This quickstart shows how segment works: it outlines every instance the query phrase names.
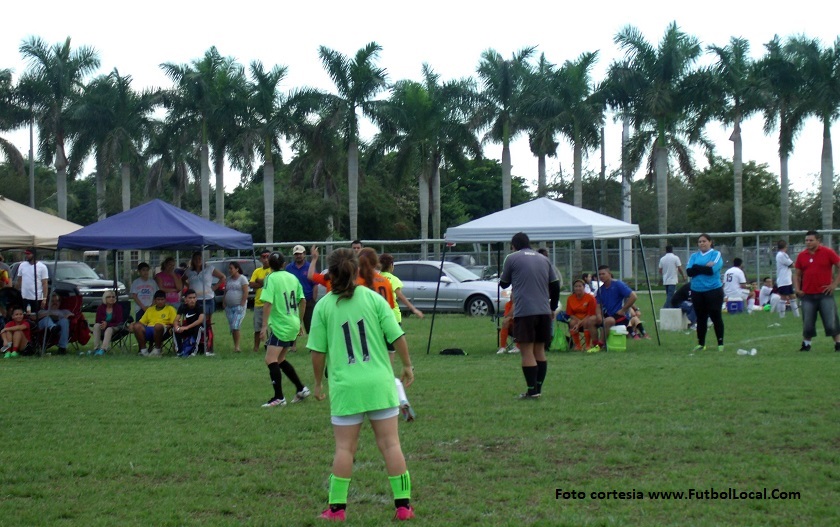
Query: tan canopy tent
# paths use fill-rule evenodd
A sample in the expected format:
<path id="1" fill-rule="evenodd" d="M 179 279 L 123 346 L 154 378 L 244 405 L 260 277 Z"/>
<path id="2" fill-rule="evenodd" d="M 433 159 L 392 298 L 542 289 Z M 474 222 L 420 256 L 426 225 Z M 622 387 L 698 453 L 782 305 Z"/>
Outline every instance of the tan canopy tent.
<path id="1" fill-rule="evenodd" d="M 56 249 L 59 236 L 74 232 L 82 228 L 82 226 L 26 206 L 4 197 L 0 195 L 0 248 L 17 248 L 34 247 L 40 249 Z"/>

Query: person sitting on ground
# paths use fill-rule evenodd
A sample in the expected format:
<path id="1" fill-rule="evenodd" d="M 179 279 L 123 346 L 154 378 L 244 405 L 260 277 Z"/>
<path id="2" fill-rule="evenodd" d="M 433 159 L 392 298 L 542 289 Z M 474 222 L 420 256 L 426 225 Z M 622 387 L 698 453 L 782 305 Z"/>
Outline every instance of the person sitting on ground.
<path id="1" fill-rule="evenodd" d="M 689 330 L 696 330 L 697 317 L 692 303 L 691 296 L 690 282 L 687 282 L 675 292 L 672 298 L 670 307 L 680 309 L 684 315 L 685 314 L 689 321 Z"/>
<path id="2" fill-rule="evenodd" d="M 3 342 L 2 352 L 4 353 L 4 358 L 13 358 L 18 357 L 18 352 L 23 350 L 27 345 L 31 339 L 31 328 L 29 322 L 25 320 L 23 308 L 15 306 L 12 310 L 12 320 L 9 321 L 0 332 Z"/>
<path id="3" fill-rule="evenodd" d="M 61 296 L 57 293 L 52 293 L 50 297 L 50 303 L 48 309 L 39 310 L 37 315 L 39 328 L 48 331 L 55 327 L 59 328 L 58 354 L 62 355 L 66 354 L 66 349 L 69 341 L 70 333 L 70 319 L 74 314 L 69 310 L 61 309 Z"/>
<path id="4" fill-rule="evenodd" d="M 627 325 L 628 329 L 628 336 L 636 340 L 643 338 L 650 339 L 650 336 L 646 332 L 641 321 L 642 312 L 637 306 L 631 306 L 628 311 L 628 315 L 631 315 Z"/>
<path id="5" fill-rule="evenodd" d="M 197 352 L 197 339 L 199 331 L 205 320 L 205 316 L 202 307 L 198 302 L 196 292 L 192 289 L 188 289 L 184 295 L 184 301 L 178 310 L 173 325 L 173 331 L 178 351 L 179 356 L 183 357 L 194 356 Z M 204 354 L 210 356 L 208 352 Z"/>
<path id="6" fill-rule="evenodd" d="M 575 351 L 582 351 L 592 347 L 592 336 L 597 334 L 597 327 L 602 322 L 597 312 L 597 302 L 594 296 L 585 292 L 585 283 L 583 279 L 576 279 L 573 283 L 573 294 L 567 298 L 566 307 L 566 314 L 568 318 L 569 329 L 573 340 Z M 580 335 L 582 331 L 585 336 L 585 347 L 581 346 Z"/>
<path id="7" fill-rule="evenodd" d="M 93 355 L 100 356 L 110 349 L 110 344 L 115 327 L 120 326 L 123 322 L 123 316 L 122 309 L 116 305 L 117 296 L 113 290 L 107 290 L 102 297 L 102 304 L 98 306 L 93 327 L 94 347 Z"/>
<path id="8" fill-rule="evenodd" d="M 762 285 L 759 292 L 759 302 L 762 308 L 772 312 L 776 312 L 780 310 L 780 304 L 782 299 L 780 295 L 774 292 L 773 282 L 771 277 L 767 276 L 762 279 Z M 782 309 L 786 309 L 783 306 Z"/>
<path id="9" fill-rule="evenodd" d="M 140 355 L 144 356 L 159 356 L 161 353 L 161 349 L 165 334 L 175 321 L 176 316 L 176 312 L 175 308 L 168 304 L 166 300 L 167 293 L 161 290 L 154 292 L 154 303 L 152 307 L 146 310 L 142 318 L 137 322 L 132 325 L 132 330 L 138 342 L 140 349 Z M 154 344 L 154 347 L 150 353 L 147 348 L 147 342 L 151 340 Z"/>
<path id="10" fill-rule="evenodd" d="M 632 315 L 628 313 L 630 308 L 637 301 L 637 294 L 622 281 L 613 279 L 608 265 L 600 265 L 598 274 L 601 284 L 597 291 L 596 298 L 599 304 L 601 318 L 603 322 L 604 334 L 602 339 L 603 343 L 611 328 L 616 325 L 623 325 L 627 326 Z"/>
<path id="11" fill-rule="evenodd" d="M 514 319 L 513 315 L 514 297 L 512 290 L 509 299 L 505 307 L 503 318 L 499 334 L 499 347 L 497 354 L 511 353 L 513 354 L 520 353 L 519 349 L 516 345 L 515 341 L 512 342 L 509 350 L 508 348 L 508 340 L 513 331 Z"/>
<path id="12" fill-rule="evenodd" d="M 145 262 L 141 262 L 138 266 L 139 277 L 132 282 L 130 289 L 131 297 L 136 306 L 135 319 L 139 320 L 147 309 L 153 304 L 153 296 L 155 291 L 159 289 L 156 281 L 150 277 L 150 268 L 149 264 Z"/>
<path id="13" fill-rule="evenodd" d="M 726 301 L 733 302 L 739 301 L 744 303 L 745 309 L 748 299 L 754 298 L 755 292 L 750 289 L 743 271 L 743 261 L 740 257 L 733 260 L 733 266 L 724 273 L 723 285 L 724 289 L 724 294 Z"/>

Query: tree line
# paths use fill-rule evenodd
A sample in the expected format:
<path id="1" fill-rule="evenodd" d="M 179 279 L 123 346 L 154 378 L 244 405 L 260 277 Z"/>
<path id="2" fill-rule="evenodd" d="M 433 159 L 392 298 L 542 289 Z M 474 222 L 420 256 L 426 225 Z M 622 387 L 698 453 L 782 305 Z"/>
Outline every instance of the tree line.
<path id="1" fill-rule="evenodd" d="M 787 162 L 806 117 L 817 117 L 824 129 L 818 209 L 821 228 L 833 229 L 834 181 L 830 128 L 840 111 L 840 38 L 829 47 L 802 35 L 764 43 L 764 55 L 753 61 L 748 41 L 734 37 L 724 46 L 706 46 L 671 23 L 658 43 L 649 43 L 636 27 L 626 26 L 613 37 L 625 57 L 612 63 L 603 79 L 592 78 L 599 53 L 591 51 L 557 65 L 531 46 L 504 57 L 492 48 L 482 53 L 474 76 L 445 81 L 426 63 L 420 80 L 390 80 L 379 62 L 380 46 L 373 41 L 349 56 L 321 45 L 317 55 L 336 88 L 331 92 L 304 87 L 281 91 L 288 68 L 252 62 L 246 67 L 212 47 L 203 56 L 186 64 L 166 63 L 159 65 L 172 82 L 169 88 L 135 90 L 130 76 L 116 70 L 98 76 L 99 55 L 92 47 L 72 47 L 70 39 L 51 45 L 36 36 L 23 40 L 19 50 L 28 65 L 16 82 L 10 69 L 0 69 L 0 148 L 5 155 L 4 178 L 25 178 L 24 156 L 1 134 L 29 125 L 38 128 L 37 160 L 55 173 L 54 195 L 58 216 L 68 218 L 68 206 L 95 212 L 95 220 L 157 195 L 187 209 L 217 221 L 260 233 L 264 241 L 334 237 L 352 239 L 378 231 L 409 238 L 440 237 L 442 227 L 539 196 L 551 196 L 640 223 L 644 232 L 669 233 L 683 229 L 689 195 L 670 196 L 675 183 L 697 193 L 701 189 L 691 150 L 699 145 L 714 161 L 704 173 L 718 178 L 723 169 L 725 186 L 695 202 L 703 211 L 731 198 L 721 219 L 731 219 L 732 230 L 742 232 L 760 216 L 763 228 L 791 229 L 791 203 L 805 202 L 807 214 L 795 208 L 793 221 L 814 215 L 814 206 L 789 189 Z M 741 122 L 756 113 L 764 116 L 764 131 L 778 138 L 780 179 L 742 160 Z M 623 122 L 622 165 L 611 174 L 584 175 L 583 156 L 600 148 L 608 111 Z M 523 179 L 511 176 L 510 142 L 523 133 L 538 161 L 537 189 L 529 193 Z M 734 152 L 730 162 L 716 157 L 703 129 L 715 121 L 731 128 Z M 573 147 L 573 174 L 549 178 L 545 159 L 556 155 L 561 136 Z M 768 184 L 760 213 L 743 202 L 746 166 Z M 94 192 L 74 184 L 88 159 L 94 160 Z M 241 173 L 242 184 L 227 197 L 223 188 L 226 166 Z M 502 144 L 501 164 L 482 159 L 486 142 Z M 360 118 L 372 121 L 378 131 L 369 141 L 359 137 Z M 280 151 L 283 143 L 291 145 L 292 157 L 285 161 Z M 711 67 L 698 65 L 704 53 L 714 56 Z M 594 199 L 585 199 L 587 183 L 598 189 Z M 107 187 L 120 183 L 119 203 Z M 632 211 L 647 202 L 644 216 Z M 640 169 L 645 178 L 633 181 Z M 677 219 L 668 210 L 681 210 Z"/>

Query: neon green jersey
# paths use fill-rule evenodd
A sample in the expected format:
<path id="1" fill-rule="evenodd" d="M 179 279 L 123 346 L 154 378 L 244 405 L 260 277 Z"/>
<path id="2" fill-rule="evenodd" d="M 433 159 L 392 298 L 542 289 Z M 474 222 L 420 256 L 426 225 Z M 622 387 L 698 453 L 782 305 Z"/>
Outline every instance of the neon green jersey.
<path id="1" fill-rule="evenodd" d="M 386 344 L 394 341 L 403 334 L 387 301 L 374 291 L 362 286 L 356 288 L 352 298 L 338 301 L 339 297 L 331 292 L 318 302 L 314 309 L 307 347 L 312 351 L 326 354 L 326 362 L 329 373 L 329 387 L 331 414 L 335 416 L 343 416 L 395 407 L 399 404 L 394 381 L 394 374 Z"/>
<path id="2" fill-rule="evenodd" d="M 397 290 L 403 288 L 403 284 L 401 280 L 396 276 L 391 273 L 387 272 L 381 272 L 380 274 L 387 279 L 388 279 L 391 284 L 393 292 L 393 300 L 394 306 L 393 311 L 396 319 L 399 324 L 402 318 L 401 313 L 398 302 Z"/>
<path id="3" fill-rule="evenodd" d="M 284 270 L 279 270 L 271 273 L 266 277 L 261 297 L 262 303 L 271 303 L 271 309 L 268 321 L 268 327 L 274 336 L 284 341 L 291 341 L 296 338 L 300 330 L 301 323 L 298 306 L 300 301 L 304 299 L 303 289 L 299 280 L 292 274 Z"/>

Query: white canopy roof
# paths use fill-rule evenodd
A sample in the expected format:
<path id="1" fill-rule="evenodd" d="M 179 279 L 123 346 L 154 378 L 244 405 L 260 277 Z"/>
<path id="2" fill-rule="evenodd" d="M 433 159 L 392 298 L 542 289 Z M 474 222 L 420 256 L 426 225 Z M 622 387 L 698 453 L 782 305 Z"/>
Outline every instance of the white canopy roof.
<path id="1" fill-rule="evenodd" d="M 60 235 L 67 234 L 83 228 L 79 225 L 21 204 L 0 195 L 0 248 L 18 248 L 33 247 L 43 249 L 55 249 Z"/>
<path id="2" fill-rule="evenodd" d="M 530 202 L 486 216 L 447 230 L 445 236 L 446 242 L 508 242 L 517 232 L 524 232 L 533 241 L 578 240 L 627 238 L 640 235 L 639 227 L 598 213 L 546 198 L 539 198 Z"/>

